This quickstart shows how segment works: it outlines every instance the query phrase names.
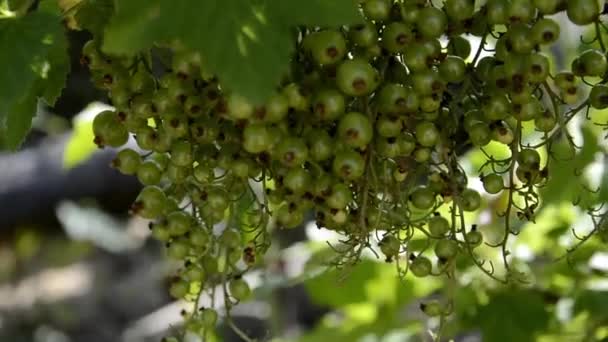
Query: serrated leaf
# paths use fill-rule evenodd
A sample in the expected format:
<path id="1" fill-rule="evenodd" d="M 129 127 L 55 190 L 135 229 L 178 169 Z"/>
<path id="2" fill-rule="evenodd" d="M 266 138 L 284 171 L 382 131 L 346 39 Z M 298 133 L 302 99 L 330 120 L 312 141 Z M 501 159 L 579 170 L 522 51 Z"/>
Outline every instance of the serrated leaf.
<path id="1" fill-rule="evenodd" d="M 481 308 L 477 317 L 477 321 L 481 328 L 484 341 L 501 342 L 510 342 L 514 341 L 523 342 L 531 342 L 536 340 L 536 334 L 542 331 L 548 326 L 550 314 L 546 311 L 542 297 L 536 292 L 524 290 L 510 290 L 497 293 L 491 296 L 489 303 Z"/>
<path id="2" fill-rule="evenodd" d="M 324 26 L 356 23 L 362 20 L 353 0 L 321 1 L 294 0 L 270 2 L 246 0 L 183 0 L 178 2 L 171 0 L 122 0 L 117 2 L 116 14 L 111 20 L 106 31 L 103 48 L 109 53 L 124 54 L 134 54 L 158 41 L 180 41 L 187 47 L 200 53 L 205 67 L 218 76 L 226 89 L 240 93 L 255 102 L 262 102 L 272 93 L 289 66 L 289 60 L 295 44 L 293 30 L 297 24 L 303 24 Z"/>
<path id="3" fill-rule="evenodd" d="M 36 112 L 38 97 L 43 97 L 49 104 L 53 104 L 61 92 L 69 69 L 69 62 L 65 34 L 58 11 L 52 10 L 47 3 L 39 10 L 23 17 L 0 19 L 0 52 L 0 64 L 7 66 L 0 73 L 0 133 L 3 137 L 2 142 L 8 148 L 15 149 L 20 145 L 31 126 L 32 119 Z"/>
<path id="4" fill-rule="evenodd" d="M 74 17 L 79 27 L 87 30 L 93 33 L 94 37 L 101 36 L 101 35 L 114 11 L 114 4 L 113 0 L 83 0 L 84 2 L 79 8 L 75 16 Z"/>
<path id="5" fill-rule="evenodd" d="M 43 93 L 41 94 L 47 104 L 53 106 L 61 95 L 71 68 L 68 52 L 68 42 L 64 32 L 55 37 L 56 39 L 50 49 L 47 60 L 49 66 L 49 70 L 44 81 L 45 82 Z"/>
<path id="6" fill-rule="evenodd" d="M 26 97 L 21 99 L 19 102 L 15 103 L 8 109 L 5 124 L 6 129 L 3 133 L 5 139 L 3 142 L 9 149 L 13 150 L 17 149 L 31 128 L 31 121 L 36 112 L 37 106 L 37 98 L 32 92 L 28 92 Z"/>

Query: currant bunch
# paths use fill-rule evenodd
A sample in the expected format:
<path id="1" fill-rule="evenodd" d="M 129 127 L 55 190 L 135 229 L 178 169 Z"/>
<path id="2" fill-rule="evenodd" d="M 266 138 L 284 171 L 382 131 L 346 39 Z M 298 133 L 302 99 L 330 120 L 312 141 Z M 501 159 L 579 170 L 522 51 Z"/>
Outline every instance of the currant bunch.
<path id="1" fill-rule="evenodd" d="M 206 70 L 199 55 L 169 43 L 173 60 L 161 71 L 152 71 L 150 56 L 119 57 L 102 54 L 95 40 L 85 44 L 82 61 L 90 67 L 95 84 L 107 91 L 115 109 L 98 114 L 94 122 L 95 143 L 99 146 L 120 147 L 132 136 L 140 149 L 122 149 L 111 164 L 124 174 L 135 175 L 144 187 L 131 209 L 133 213 L 151 220 L 152 236 L 166 244 L 168 257 L 183 263 L 169 290 L 174 297 L 193 300 L 218 286 L 224 291 L 227 308 L 251 297 L 251 289 L 242 276 L 257 264 L 270 245 L 270 231 L 275 228 L 290 229 L 302 226 L 308 213 L 313 213 L 317 226 L 338 232 L 345 237 L 336 265 L 354 265 L 364 250 L 377 248 L 387 261 L 395 261 L 401 275 L 410 271 L 416 277 L 454 273 L 457 257 L 466 258 L 492 278 L 506 282 L 510 276 L 507 245 L 513 218 L 532 221 L 540 200 L 538 190 L 550 177 L 550 163 L 541 159 L 538 149 L 557 139 L 570 120 L 588 108 L 608 109 L 607 60 L 604 45 L 580 53 L 566 70 L 555 70 L 544 51 L 560 38 L 560 26 L 552 16 L 563 11 L 574 25 L 601 25 L 601 11 L 596 0 L 489 0 L 480 7 L 472 0 L 446 0 L 440 8 L 424 0 L 360 0 L 358 5 L 365 22 L 349 27 L 301 27 L 291 69 L 274 95 L 261 104 L 223 87 L 220 81 Z M 485 240 L 475 222 L 465 222 L 464 213 L 478 211 L 484 199 L 471 185 L 458 156 L 470 149 L 482 149 L 490 143 L 502 145 L 511 152 L 509 158 L 497 159 L 490 155 L 478 174 L 487 194 L 504 196 L 508 203 L 503 213 L 505 230 L 501 243 L 505 270 L 502 276 L 487 268 L 474 252 Z M 203 334 L 217 322 L 217 313 L 211 308 L 192 311 L 186 325 L 190 331 Z M 530 123 L 543 136 L 537 146 L 522 143 L 524 126 Z M 423 249 L 410 248 L 410 242 L 422 237 L 427 243 Z M 444 312 L 433 303 L 422 309 L 436 316 Z M 478 46 L 471 46 L 471 35 L 482 41 Z M 241 199 L 252 198 L 244 209 Z M 243 210 L 248 224 L 240 224 Z M 592 84 L 589 95 L 583 84 Z"/>

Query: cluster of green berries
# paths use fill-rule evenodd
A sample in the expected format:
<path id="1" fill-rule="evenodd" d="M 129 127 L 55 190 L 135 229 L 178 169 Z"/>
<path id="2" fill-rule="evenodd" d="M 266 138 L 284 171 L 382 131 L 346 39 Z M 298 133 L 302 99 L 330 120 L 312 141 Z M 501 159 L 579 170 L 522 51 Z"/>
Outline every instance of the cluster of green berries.
<path id="1" fill-rule="evenodd" d="M 144 186 L 131 211 L 151 221 L 152 236 L 166 244 L 168 256 L 184 263 L 171 286 L 171 295 L 182 299 L 226 281 L 230 297 L 237 302 L 249 298 L 252 292 L 241 275 L 260 261 L 256 258 L 268 249 L 270 227 L 290 229 L 302 226 L 309 212 L 314 214 L 317 225 L 343 234 L 352 249 L 371 247 L 370 238 L 379 234 L 379 248 L 388 262 L 405 256 L 407 267 L 416 277 L 445 273 L 458 255 L 468 255 L 484 241 L 482 233 L 459 219 L 464 213 L 477 211 L 482 205 L 482 195 L 471 187 L 458 158 L 464 148 L 482 148 L 492 142 L 506 145 L 513 157 L 492 164 L 492 171 L 479 174 L 483 188 L 488 194 L 521 193 L 529 196 L 550 177 L 537 149 L 521 145 L 521 126 L 527 121 L 548 138 L 562 127 L 568 113 L 563 107 L 583 104 L 598 109 L 608 108 L 607 59 L 603 49 L 585 50 L 573 61 L 570 70 L 555 71 L 543 50 L 560 38 L 560 26 L 551 16 L 563 11 L 576 26 L 598 23 L 601 11 L 596 0 L 488 0 L 481 8 L 472 0 L 446 0 L 440 8 L 425 0 L 359 0 L 364 22 L 350 27 L 301 28 L 289 73 L 273 95 L 263 103 L 253 103 L 247 98 L 222 87 L 221 81 L 208 74 L 200 55 L 175 47 L 172 60 L 163 73 L 152 73 L 149 57 L 121 58 L 102 54 L 94 40 L 86 44 L 82 56 L 98 86 L 107 90 L 115 110 L 99 113 L 94 122 L 95 143 L 99 146 L 121 147 L 133 136 L 142 153 L 128 148 L 119 151 L 112 165 L 124 174 L 135 175 Z M 248 207 L 253 234 L 235 225 L 242 198 L 253 194 L 254 203 Z M 407 243 L 421 232 L 429 242 L 430 252 L 410 252 Z M 215 324 L 216 312 L 205 309 L 191 329 L 198 331 Z M 580 83 L 596 80 L 587 98 Z M 526 218 L 532 217 L 536 203 L 520 209 Z M 472 47 L 467 34 L 481 38 L 481 46 Z M 496 44 L 492 54 L 481 56 L 493 38 Z M 451 205 L 452 216 L 438 213 L 443 204 Z M 216 229 L 221 222 L 227 223 L 223 230 Z M 257 193 L 252 183 L 262 188 Z"/>

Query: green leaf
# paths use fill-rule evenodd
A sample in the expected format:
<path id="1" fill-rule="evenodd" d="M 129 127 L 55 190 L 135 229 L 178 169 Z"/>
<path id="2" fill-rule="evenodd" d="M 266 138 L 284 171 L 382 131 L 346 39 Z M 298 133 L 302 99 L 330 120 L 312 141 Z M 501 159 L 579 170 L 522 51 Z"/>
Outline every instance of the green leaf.
<path id="1" fill-rule="evenodd" d="M 347 271 L 330 268 L 325 272 L 305 282 L 305 286 L 313 301 L 317 303 L 334 307 L 340 307 L 361 302 L 380 304 L 384 306 L 396 306 L 409 302 L 415 298 L 427 295 L 439 286 L 438 282 L 433 279 L 428 281 L 417 279 L 416 281 L 400 279 L 396 274 L 394 265 L 365 259 Z"/>
<path id="2" fill-rule="evenodd" d="M 281 13 L 281 17 L 285 19 L 287 24 L 293 24 L 311 26 L 334 27 L 359 23 L 362 22 L 362 18 L 357 8 L 357 1 L 351 0 L 293 0 L 289 1 L 278 1 L 273 5 L 277 7 L 277 12 Z"/>
<path id="3" fill-rule="evenodd" d="M 3 143 L 11 150 L 15 150 L 20 144 L 31 128 L 31 121 L 36 112 L 37 104 L 37 98 L 28 91 L 26 97 L 15 103 L 10 107 L 8 107 L 7 114 L 5 118 L 5 131 L 1 132 L 4 137 Z"/>
<path id="4" fill-rule="evenodd" d="M 523 342 L 530 342 L 535 341 L 536 334 L 547 328 L 550 316 L 546 310 L 542 297 L 536 292 L 524 290 L 507 290 L 507 291 L 496 293 L 490 299 L 489 303 L 481 308 L 477 320 L 481 328 L 484 341 L 501 342 L 510 342 L 514 341 Z"/>
<path id="5" fill-rule="evenodd" d="M 104 50 L 111 53 L 132 55 L 144 49 L 151 47 L 155 40 L 161 40 L 163 36 L 162 26 L 171 31 L 170 22 L 165 15 L 161 17 L 160 8 L 160 0 L 115 0 L 115 13 L 111 18 L 105 31 L 103 46 Z"/>
<path id="6" fill-rule="evenodd" d="M 40 83 L 41 91 L 40 95 L 48 105 L 53 106 L 61 94 L 71 68 L 68 52 L 68 43 L 64 27 L 60 25 L 53 25 L 57 31 L 52 33 L 52 37 L 48 37 L 49 49 L 46 59 L 41 62 L 44 72 L 40 74 L 41 78 Z M 54 16 L 56 22 L 61 20 L 62 12 L 57 3 L 48 1 L 40 4 L 38 11 Z"/>
<path id="7" fill-rule="evenodd" d="M 119 0 L 116 7 L 117 13 L 111 20 L 105 35 L 103 49 L 110 53 L 132 55 L 156 42 L 169 42 L 178 40 L 188 48 L 201 54 L 205 68 L 218 76 L 226 89 L 237 92 L 256 102 L 264 101 L 273 91 L 288 68 L 295 41 L 294 29 L 296 24 L 303 24 L 324 26 L 356 23 L 362 20 L 353 0 L 321 1 L 295 0 L 270 2 L 246 0 L 183 0 L 178 2 L 171 0 Z"/>
<path id="8" fill-rule="evenodd" d="M 85 2 L 80 5 L 75 17 L 77 23 L 80 28 L 90 31 L 94 37 L 100 37 L 114 11 L 114 2 L 111 0 L 82 0 Z"/>
<path id="9" fill-rule="evenodd" d="M 382 264 L 368 260 L 364 260 L 355 266 L 343 277 L 344 273 L 332 268 L 318 276 L 305 282 L 305 286 L 313 301 L 319 304 L 328 305 L 334 307 L 339 307 L 354 303 L 363 302 L 368 299 L 368 294 L 365 286 L 375 278 L 380 276 Z"/>
<path id="10" fill-rule="evenodd" d="M 549 166 L 549 179 L 547 183 L 540 191 L 543 200 L 543 206 L 564 201 L 583 201 L 580 203 L 585 203 L 593 196 L 589 192 L 582 190 L 583 178 L 579 176 L 580 172 L 595 159 L 595 155 L 599 150 L 596 134 L 588 127 L 582 127 L 583 140 L 582 149 L 578 150 L 575 155 L 571 146 L 564 141 L 557 142 L 552 152 L 558 158 L 552 160 Z"/>
<path id="11" fill-rule="evenodd" d="M 575 313 L 588 312 L 593 316 L 595 320 L 599 321 L 608 318 L 608 291 L 599 291 L 585 290 L 580 293 L 577 297 L 575 301 L 574 310 Z"/>
<path id="12" fill-rule="evenodd" d="M 16 149 L 21 143 L 31 126 L 31 121 L 36 112 L 38 97 L 43 97 L 49 104 L 53 104 L 59 96 L 69 69 L 69 61 L 67 53 L 67 44 L 61 18 L 56 11 L 52 11 L 45 5 L 39 10 L 23 17 L 0 19 L 0 52 L 0 65 L 6 66 L 0 74 L 0 133 L 3 137 L 2 144 L 11 149 Z"/>
<path id="13" fill-rule="evenodd" d="M 49 70 L 44 82 L 44 89 L 41 94 L 47 104 L 53 106 L 61 95 L 71 68 L 69 57 L 67 53 L 68 49 L 68 40 L 63 32 L 57 36 L 57 38 L 51 47 L 47 58 L 47 62 L 49 65 Z"/>
<path id="14" fill-rule="evenodd" d="M 319 304 L 335 307 L 343 306 L 347 304 L 361 302 L 365 301 L 367 297 L 365 290 L 364 284 L 370 280 L 378 274 L 378 269 L 375 262 L 363 262 L 353 268 L 351 272 L 346 279 L 341 281 L 339 270 L 331 269 L 316 277 L 305 282 L 305 286 L 313 301 Z"/>

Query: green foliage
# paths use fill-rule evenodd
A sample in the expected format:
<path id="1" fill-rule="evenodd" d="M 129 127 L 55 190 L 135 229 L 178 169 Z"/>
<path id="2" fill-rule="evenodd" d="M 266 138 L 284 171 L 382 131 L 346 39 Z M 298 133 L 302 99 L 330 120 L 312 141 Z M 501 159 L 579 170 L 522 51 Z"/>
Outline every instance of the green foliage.
<path id="1" fill-rule="evenodd" d="M 134 0 L 117 1 L 116 13 L 111 20 L 104 39 L 104 52 L 133 55 L 157 42 L 169 42 L 177 40 L 187 47 L 201 54 L 205 71 L 218 75 L 225 87 L 258 102 L 264 101 L 274 90 L 283 76 L 288 70 L 290 56 L 294 49 L 292 29 L 301 24 L 324 26 L 334 26 L 360 22 L 361 18 L 350 0 L 324 1 L 291 0 L 287 1 L 265 2 L 245 0 L 212 1 Z"/>
<path id="2" fill-rule="evenodd" d="M 386 273 L 383 265 L 376 262 L 368 261 L 364 261 L 347 273 L 343 273 L 337 270 L 330 270 L 306 282 L 305 285 L 313 300 L 318 303 L 335 307 L 339 307 L 354 303 L 364 302 L 380 295 L 390 293 L 395 294 L 397 282 L 393 272 Z M 383 284 L 379 288 L 373 284 Z M 336 291 L 327 291 L 327 289 L 336 289 Z"/>
<path id="3" fill-rule="evenodd" d="M 574 312 L 577 313 L 586 312 L 593 316 L 596 319 L 600 321 L 604 320 L 608 320 L 608 291 L 601 291 L 585 290 L 580 293 L 575 299 Z"/>
<path id="4" fill-rule="evenodd" d="M 91 156 L 96 146 L 121 147 L 133 136 L 144 153 L 132 151 L 113 160 L 112 166 L 146 184 L 130 211 L 152 221 L 152 236 L 166 244 L 169 256 L 183 263 L 170 287 L 174 297 L 190 301 L 222 282 L 227 313 L 234 304 L 270 290 L 251 292 L 244 273 L 263 264 L 275 229 L 300 229 L 309 213 L 314 212 L 318 225 L 342 236 L 335 250 L 327 247 L 312 256 L 303 273 L 289 283 L 303 282 L 313 301 L 340 314 L 328 316 L 300 341 L 382 340 L 394 332 L 402 341 L 410 333 L 432 334 L 435 341 L 480 329 L 485 341 L 536 341 L 538 336 L 565 332 L 553 312 L 553 297 L 575 300 L 573 315 L 583 317 L 577 328 L 599 326 L 606 317 L 606 293 L 592 289 L 589 260 L 607 246 L 591 235 L 574 238 L 566 258 L 559 263 L 546 263 L 567 250 L 562 241 L 573 226 L 581 225 L 605 239 L 608 213 L 596 208 L 608 199 L 608 172 L 604 172 L 598 194 L 586 189 L 594 181 L 581 176 L 607 148 L 599 140 L 608 107 L 607 71 L 606 50 L 600 34 L 590 46 L 597 50 L 577 55 L 568 72 L 550 73 L 551 62 L 540 47 L 556 41 L 559 24 L 546 18 L 538 22 L 535 13 L 553 14 L 552 1 L 490 1 L 483 11 L 475 11 L 468 0 L 450 0 L 444 9 L 435 2 L 406 3 L 388 0 L 180 0 L 64 0 L 61 15 L 50 0 L 28 14 L 28 0 L 0 12 L 0 48 L 11 46 L 11 53 L 0 53 L 0 63 L 12 66 L 0 74 L 0 141 L 15 149 L 28 130 L 39 99 L 54 104 L 69 70 L 62 20 L 70 21 L 69 28 L 87 30 L 95 36 L 83 49 L 82 63 L 89 67 L 94 85 L 107 91 L 114 107 L 88 121 L 76 121 L 64 155 L 64 166 L 71 167 Z M 566 14 L 580 24 L 596 20 L 592 2 L 571 0 Z M 495 44 L 494 59 L 478 59 L 490 37 L 507 30 Z M 482 38 L 474 58 L 464 34 Z M 445 228 L 432 230 L 430 222 L 436 214 L 446 221 Z M 588 211 L 593 223 L 576 218 L 579 208 Z M 581 132 L 582 146 L 575 146 L 569 134 Z M 584 120 L 591 106 L 602 120 Z M 316 273 L 329 261 L 342 267 Z M 168 70 L 158 71 L 152 61 L 162 60 Z M 253 180 L 262 188 L 259 195 L 251 192 Z M 213 227 L 220 222 L 228 227 L 221 234 Z M 366 258 L 373 247 L 378 261 Z M 594 28 L 608 30 L 597 20 Z M 447 36 L 448 47 L 438 40 Z M 595 88 L 589 97 L 587 84 Z"/>
<path id="5" fill-rule="evenodd" d="M 0 48 L 10 47 L 11 53 L 3 51 L 0 55 L 0 63 L 5 66 L 4 70 L 0 75 L 0 135 L 5 146 L 11 149 L 15 149 L 20 145 L 31 126 L 31 121 L 36 112 L 38 98 L 43 98 L 47 103 L 52 105 L 61 93 L 69 68 L 69 60 L 67 54 L 67 44 L 64 29 L 61 23 L 61 18 L 56 11 L 52 11 L 45 8 L 22 17 L 14 17 L 0 18 Z"/>
<path id="6" fill-rule="evenodd" d="M 542 298 L 538 293 L 526 290 L 513 290 L 497 293 L 490 297 L 489 303 L 481 308 L 479 313 L 478 320 L 483 336 L 484 341 L 503 342 L 519 341 L 520 342 L 535 341 L 535 335 L 545 329 L 549 322 L 550 317 Z"/>
<path id="7" fill-rule="evenodd" d="M 75 15 L 75 18 L 80 28 L 88 30 L 96 36 L 102 36 L 104 30 L 110 18 L 114 12 L 114 0 L 82 0 Z"/>
<path id="8" fill-rule="evenodd" d="M 341 341 L 352 340 L 356 341 L 366 336 L 384 336 L 393 330 L 406 328 L 410 332 L 418 330 L 417 320 L 409 315 L 403 316 L 403 308 L 408 305 L 417 307 L 416 298 L 427 296 L 439 286 L 438 282 L 433 279 L 422 280 L 413 278 L 401 279 L 395 275 L 394 265 L 370 260 L 363 260 L 356 267 L 341 271 L 330 269 L 320 275 L 308 280 L 304 283 L 308 293 L 313 301 L 324 306 L 329 306 L 338 310 L 344 315 L 344 319 L 338 324 L 333 324 L 329 321 L 323 322 L 315 329 L 297 341 L 302 342 L 315 342 L 337 340 Z"/>
<path id="9" fill-rule="evenodd" d="M 553 158 L 551 161 L 551 176 L 546 185 L 541 191 L 541 194 L 545 200 L 543 205 L 548 205 L 554 203 L 558 203 L 565 200 L 578 202 L 583 201 L 581 204 L 588 206 L 591 195 L 590 191 L 581 191 L 582 187 L 589 183 L 582 177 L 572 177 L 576 174 L 581 174 L 585 167 L 595 160 L 596 153 L 600 151 L 596 134 L 591 128 L 586 126 L 582 128 L 583 142 L 580 149 L 574 147 L 564 139 L 556 143 L 553 147 L 551 151 Z"/>

